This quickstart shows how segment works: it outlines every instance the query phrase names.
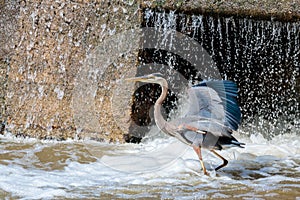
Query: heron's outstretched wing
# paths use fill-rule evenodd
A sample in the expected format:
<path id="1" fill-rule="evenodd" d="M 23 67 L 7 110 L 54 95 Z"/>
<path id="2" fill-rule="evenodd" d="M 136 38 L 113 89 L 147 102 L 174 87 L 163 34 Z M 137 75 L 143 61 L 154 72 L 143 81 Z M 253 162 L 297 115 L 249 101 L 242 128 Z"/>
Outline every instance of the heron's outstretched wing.
<path id="1" fill-rule="evenodd" d="M 218 121 L 222 123 L 233 130 L 237 130 L 239 125 L 241 121 L 241 113 L 240 108 L 237 101 L 237 94 L 238 90 L 236 84 L 233 82 L 225 80 L 218 81 L 211 81 L 203 82 L 199 84 L 192 87 L 189 91 L 189 110 L 186 116 L 196 116 L 213 119 Z"/>

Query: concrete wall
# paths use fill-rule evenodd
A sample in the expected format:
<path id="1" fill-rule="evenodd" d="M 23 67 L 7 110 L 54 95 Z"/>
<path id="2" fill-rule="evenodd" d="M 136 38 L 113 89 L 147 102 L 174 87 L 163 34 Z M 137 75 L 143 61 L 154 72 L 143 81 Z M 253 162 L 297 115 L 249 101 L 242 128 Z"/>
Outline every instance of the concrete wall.
<path id="1" fill-rule="evenodd" d="M 214 14 L 248 16 L 262 18 L 273 18 L 283 20 L 292 20 L 299 19 L 300 14 L 299 9 L 300 1 L 259 1 L 251 1 L 243 2 L 239 0 L 223 1 L 216 1 L 200 0 L 196 1 L 170 0 L 125 0 L 105 1 L 99 0 L 91 2 L 85 0 L 53 2 L 49 0 L 41 1 L 10 1 L 0 0 L 0 23 L 0 83 L 1 123 L 5 124 L 5 130 L 15 135 L 22 135 L 40 138 L 50 138 L 63 139 L 90 136 L 100 140 L 113 141 L 123 141 L 123 134 L 126 134 L 127 118 L 124 119 L 123 131 L 114 119 L 111 107 L 111 98 L 113 89 L 116 85 L 114 81 L 122 76 L 128 68 L 136 67 L 137 57 L 137 52 L 131 52 L 123 56 L 107 69 L 99 84 L 95 100 L 97 119 L 101 127 L 99 130 L 78 130 L 74 120 L 74 111 L 71 106 L 72 102 L 73 91 L 77 76 L 90 52 L 111 36 L 129 29 L 139 27 L 141 22 L 140 15 L 144 8 L 148 7 L 152 8 L 175 9 L 179 12 L 202 14 Z M 130 104 L 122 106 L 122 116 L 129 116 L 130 110 Z"/>
<path id="2" fill-rule="evenodd" d="M 0 133 L 3 133 L 4 129 L 4 124 L 6 113 L 5 99 L 7 86 L 7 66 L 5 62 L 0 62 L 0 96 Z"/>
<path id="3" fill-rule="evenodd" d="M 14 25 L 12 35 L 7 35 L 5 31 L 1 32 L 1 37 L 9 41 L 11 48 L 0 49 L 8 53 L 2 53 L 3 61 L 5 57 L 9 62 L 1 62 L 1 84 L 5 79 L 7 86 L 5 95 L 1 87 L 1 104 L 5 103 L 5 113 L 1 118 L 6 124 L 6 131 L 10 132 L 15 135 L 27 135 L 39 138 L 50 138 L 63 139 L 80 137 L 85 134 L 77 131 L 74 123 L 73 112 L 71 107 L 73 90 L 79 70 L 84 64 L 88 53 L 112 35 L 139 26 L 139 4 L 128 1 L 94 1 L 92 2 L 80 0 L 76 1 L 23 1 L 17 2 L 1 1 L 1 13 L 11 13 L 11 3 L 16 7 L 18 12 L 12 15 Z M 117 65 L 124 65 L 131 68 L 135 66 L 136 60 L 136 52 L 131 52 L 127 55 L 109 67 L 106 75 L 99 86 L 95 100 L 95 106 L 99 108 L 98 120 L 101 125 L 101 130 L 92 130 L 96 139 L 111 141 L 122 140 L 122 133 L 113 119 L 110 107 L 110 100 L 111 92 L 108 88 L 113 86 L 110 81 L 119 78 L 125 68 L 117 71 Z M 130 112 L 130 107 L 124 108 L 124 112 Z M 15 40 L 9 40 L 12 36 Z"/>
<path id="4" fill-rule="evenodd" d="M 299 20 L 300 16 L 300 12 L 299 8 L 300 2 L 299 0 L 288 0 L 284 1 L 278 0 L 262 0 L 258 1 L 254 0 L 247 1 L 241 0 L 229 0 L 231 1 L 223 0 L 212 1 L 210 0 L 198 0 L 194 1 L 192 0 L 188 1 L 180 0 L 154 0 L 150 1 L 142 1 L 142 7 L 158 8 L 158 7 L 170 10 L 176 10 L 181 13 L 192 14 L 201 14 L 234 16 L 247 17 L 263 19 L 269 19 L 285 21 Z"/>

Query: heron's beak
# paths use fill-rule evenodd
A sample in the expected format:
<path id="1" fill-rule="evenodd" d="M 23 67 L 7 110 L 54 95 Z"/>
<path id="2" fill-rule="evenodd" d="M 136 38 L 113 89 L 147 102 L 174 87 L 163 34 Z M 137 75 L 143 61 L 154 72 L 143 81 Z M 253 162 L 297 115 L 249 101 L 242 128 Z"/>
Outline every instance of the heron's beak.
<path id="1" fill-rule="evenodd" d="M 141 82 L 149 80 L 149 77 L 145 76 L 140 76 L 142 77 L 137 77 L 127 78 L 124 80 L 134 82 L 140 81 Z"/>

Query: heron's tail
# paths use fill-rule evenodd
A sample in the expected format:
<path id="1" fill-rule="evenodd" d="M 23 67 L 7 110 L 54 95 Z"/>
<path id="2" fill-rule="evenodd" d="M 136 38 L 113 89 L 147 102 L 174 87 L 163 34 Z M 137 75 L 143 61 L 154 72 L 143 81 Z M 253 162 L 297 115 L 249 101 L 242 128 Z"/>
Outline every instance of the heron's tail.
<path id="1" fill-rule="evenodd" d="M 243 143 L 239 142 L 236 138 L 232 137 L 228 138 L 230 137 L 223 136 L 225 137 L 220 137 L 218 140 L 217 144 L 215 145 L 219 148 L 218 149 L 222 150 L 220 149 L 225 149 L 233 147 L 237 147 L 244 148 L 245 143 Z"/>

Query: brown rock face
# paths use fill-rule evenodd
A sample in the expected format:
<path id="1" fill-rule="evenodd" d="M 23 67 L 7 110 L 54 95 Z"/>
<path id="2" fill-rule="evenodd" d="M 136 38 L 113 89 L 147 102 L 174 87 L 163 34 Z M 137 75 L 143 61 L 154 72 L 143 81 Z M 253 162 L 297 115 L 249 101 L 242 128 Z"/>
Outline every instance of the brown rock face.
<path id="1" fill-rule="evenodd" d="M 100 141 L 110 141 L 115 142 L 124 140 L 123 135 L 128 133 L 130 123 L 137 119 L 130 119 L 133 84 L 126 83 L 121 80 L 127 76 L 135 76 L 138 54 L 138 33 L 131 33 L 127 30 L 138 29 L 143 22 L 141 15 L 146 8 L 173 10 L 180 13 L 191 14 L 234 16 L 251 18 L 293 21 L 300 18 L 299 10 L 300 0 L 276 1 L 242 1 L 238 0 L 226 1 L 217 1 L 199 0 L 195 1 L 171 0 L 117 0 L 111 1 L 105 0 L 85 1 L 87 0 L 61 1 L 40 0 L 36 1 L 18 1 L 0 0 L 0 133 L 6 131 L 16 135 L 22 135 L 40 138 L 50 138 L 62 140 L 69 138 L 93 138 Z M 299 76 L 297 76 L 297 86 L 295 90 L 299 91 Z M 144 105 L 140 105 L 143 110 Z"/>
<path id="2" fill-rule="evenodd" d="M 300 16 L 300 13 L 298 8 L 300 4 L 300 0 L 276 0 L 272 1 L 268 0 L 263 0 L 259 1 L 253 0 L 232 0 L 228 1 L 224 0 L 219 0 L 215 1 L 207 0 L 186 1 L 182 0 L 151 0 L 149 1 L 142 1 L 142 7 L 148 7 L 155 8 L 160 7 L 164 9 L 171 10 L 176 10 L 180 13 L 193 14 L 201 14 L 223 16 L 230 16 L 249 17 L 259 19 L 270 19 L 275 20 L 286 21 L 299 20 Z"/>
<path id="3" fill-rule="evenodd" d="M 9 69 L 9 59 L 13 52 L 14 47 L 14 43 L 17 43 L 17 38 L 15 34 L 17 28 L 17 18 L 19 11 L 19 4 L 13 1 L 7 1 L 1 0 L 0 3 L 0 133 L 3 133 L 4 129 L 4 124 L 6 120 L 6 111 L 5 100 L 7 89 L 7 77 Z"/>
<path id="4" fill-rule="evenodd" d="M 0 86 L 1 84 L 0 91 L 0 133 L 3 133 L 4 129 L 4 125 L 5 113 L 5 104 L 6 86 L 6 77 L 7 67 L 5 63 L 4 62 L 0 62 Z"/>
<path id="5" fill-rule="evenodd" d="M 18 5 L 20 9 L 17 19 L 16 39 L 13 44 L 13 54 L 11 58 L 7 82 L 6 106 L 7 126 L 7 131 L 11 132 L 16 135 L 21 134 L 41 138 L 51 138 L 62 139 L 79 137 L 92 133 L 93 137 L 110 141 L 123 140 L 121 130 L 113 119 L 112 112 L 110 108 L 110 99 L 112 91 L 110 87 L 114 87 L 114 81 L 120 78 L 126 68 L 133 68 L 136 59 L 135 52 L 129 52 L 126 56 L 110 65 L 107 69 L 96 81 L 99 85 L 94 101 L 95 107 L 100 109 L 97 120 L 100 125 L 97 130 L 78 130 L 74 121 L 74 109 L 72 105 L 74 89 L 79 72 L 83 67 L 89 54 L 106 39 L 125 30 L 133 28 L 138 25 L 138 6 L 134 4 L 122 3 L 122 1 L 98 1 L 91 3 L 87 1 L 58 2 L 46 1 L 23 1 Z M 123 108 L 123 112 L 129 112 L 129 108 Z"/>

